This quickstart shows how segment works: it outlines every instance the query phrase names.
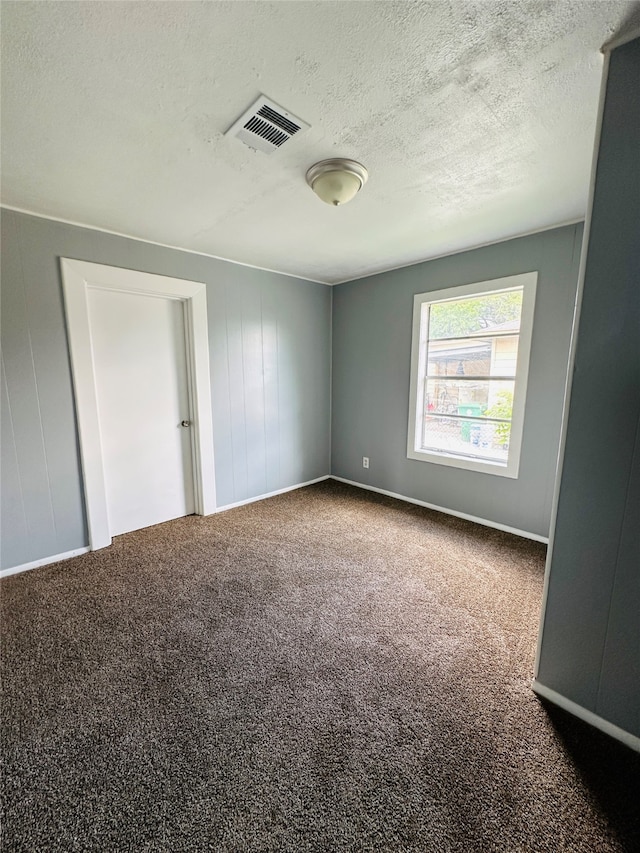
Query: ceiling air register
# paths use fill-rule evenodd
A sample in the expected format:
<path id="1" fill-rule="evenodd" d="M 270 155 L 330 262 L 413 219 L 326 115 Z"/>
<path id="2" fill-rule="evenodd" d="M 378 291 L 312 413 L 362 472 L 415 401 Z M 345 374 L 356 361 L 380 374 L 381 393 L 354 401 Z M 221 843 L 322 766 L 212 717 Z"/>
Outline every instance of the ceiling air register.
<path id="1" fill-rule="evenodd" d="M 295 135 L 309 129 L 310 125 L 272 101 L 261 95 L 258 99 L 228 130 L 225 135 L 234 136 L 250 147 L 267 153 L 271 153 L 279 148 L 287 142 Z"/>

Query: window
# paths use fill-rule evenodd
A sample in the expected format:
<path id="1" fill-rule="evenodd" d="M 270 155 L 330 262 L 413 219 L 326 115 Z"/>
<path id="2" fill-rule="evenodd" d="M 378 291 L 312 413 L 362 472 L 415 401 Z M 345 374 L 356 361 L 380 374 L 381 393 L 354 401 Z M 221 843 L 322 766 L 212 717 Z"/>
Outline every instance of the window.
<path id="1" fill-rule="evenodd" d="M 414 299 L 410 411 L 409 416 L 408 458 L 514 478 L 518 476 L 520 449 L 523 427 L 537 272 L 416 295 Z"/>

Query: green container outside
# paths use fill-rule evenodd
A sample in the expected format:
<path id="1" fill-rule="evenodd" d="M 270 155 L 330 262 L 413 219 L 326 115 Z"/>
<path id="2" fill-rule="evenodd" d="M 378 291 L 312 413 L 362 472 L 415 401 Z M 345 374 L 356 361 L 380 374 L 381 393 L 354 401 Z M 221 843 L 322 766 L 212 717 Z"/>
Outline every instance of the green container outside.
<path id="1" fill-rule="evenodd" d="M 482 404 L 476 403 L 470 403 L 458 406 L 458 414 L 472 416 L 476 417 L 482 415 L 485 408 Z M 468 421 L 461 421 L 461 437 L 463 441 L 470 442 L 470 433 L 472 422 Z"/>

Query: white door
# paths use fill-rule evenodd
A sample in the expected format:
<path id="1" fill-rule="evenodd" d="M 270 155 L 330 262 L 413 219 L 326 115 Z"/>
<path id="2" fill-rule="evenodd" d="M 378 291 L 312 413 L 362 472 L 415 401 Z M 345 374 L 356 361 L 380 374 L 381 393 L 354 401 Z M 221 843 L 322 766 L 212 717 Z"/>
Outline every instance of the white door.
<path id="1" fill-rule="evenodd" d="M 190 414 L 183 303 L 177 299 L 89 287 L 87 296 L 108 517 L 111 536 L 194 513 L 194 498 Z"/>

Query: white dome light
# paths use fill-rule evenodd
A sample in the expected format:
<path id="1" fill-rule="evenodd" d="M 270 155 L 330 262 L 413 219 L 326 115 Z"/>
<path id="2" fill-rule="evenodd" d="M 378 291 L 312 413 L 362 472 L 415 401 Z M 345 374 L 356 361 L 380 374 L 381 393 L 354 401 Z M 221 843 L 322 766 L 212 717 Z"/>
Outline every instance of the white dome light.
<path id="1" fill-rule="evenodd" d="M 343 205 L 352 199 L 368 179 L 367 169 L 361 164 L 352 160 L 339 158 L 322 161 L 314 165 L 307 171 L 306 178 L 307 182 L 320 199 L 329 204 L 335 206 Z"/>

